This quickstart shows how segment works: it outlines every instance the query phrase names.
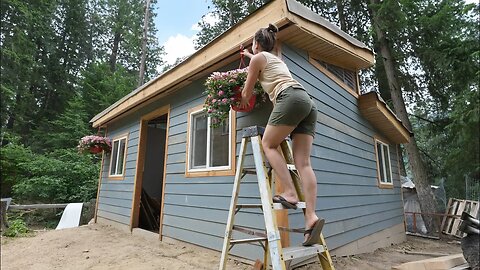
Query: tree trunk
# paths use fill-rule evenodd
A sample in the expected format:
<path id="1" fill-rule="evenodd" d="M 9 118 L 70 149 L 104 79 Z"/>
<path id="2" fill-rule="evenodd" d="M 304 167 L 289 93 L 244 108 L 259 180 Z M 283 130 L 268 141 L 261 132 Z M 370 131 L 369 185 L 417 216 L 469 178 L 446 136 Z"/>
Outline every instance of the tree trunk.
<path id="1" fill-rule="evenodd" d="M 402 147 L 399 145 L 397 145 L 397 150 L 399 162 L 399 172 L 400 176 L 404 176 L 404 178 L 407 174 L 406 175 L 406 170 L 404 162 L 403 155 Z"/>
<path id="2" fill-rule="evenodd" d="M 113 73 L 115 70 L 119 45 L 120 40 L 121 36 L 120 32 L 117 30 L 115 33 L 113 42 L 112 51 L 111 56 L 110 54 L 110 59 L 109 64 L 110 62 L 110 68 Z"/>
<path id="3" fill-rule="evenodd" d="M 338 12 L 338 14 L 340 25 L 342 31 L 346 32 L 347 27 L 346 26 L 345 16 L 344 13 L 344 7 L 343 0 L 336 0 L 336 4 Z"/>
<path id="4" fill-rule="evenodd" d="M 228 4 L 229 14 L 230 25 L 228 26 L 232 27 L 235 24 L 234 19 L 233 8 L 233 4 L 232 0 L 229 0 Z"/>
<path id="5" fill-rule="evenodd" d="M 144 21 L 143 33 L 142 48 L 141 59 L 139 72 L 139 76 L 138 87 L 140 87 L 144 82 L 145 69 L 146 55 L 146 51 L 148 35 L 149 14 L 150 4 L 150 0 L 146 0 L 145 14 Z"/>
<path id="6" fill-rule="evenodd" d="M 380 26 L 383 25 L 382 18 L 378 16 L 375 8 L 370 8 L 372 24 L 376 35 L 375 40 L 378 44 L 384 65 L 393 104 L 396 114 L 408 129 L 413 130 L 407 114 L 402 92 L 396 73 L 397 72 L 396 65 L 392 52 L 384 31 Z M 431 214 L 436 212 L 436 206 L 433 194 L 431 190 L 426 167 L 423 161 L 414 137 L 412 137 L 409 144 L 404 145 L 408 156 L 410 168 L 413 174 L 413 178 L 416 188 L 422 213 Z M 437 222 L 433 215 L 422 215 L 427 229 L 430 233 L 434 233 L 438 227 Z M 370 0 L 371 5 L 380 5 L 380 0 Z"/>

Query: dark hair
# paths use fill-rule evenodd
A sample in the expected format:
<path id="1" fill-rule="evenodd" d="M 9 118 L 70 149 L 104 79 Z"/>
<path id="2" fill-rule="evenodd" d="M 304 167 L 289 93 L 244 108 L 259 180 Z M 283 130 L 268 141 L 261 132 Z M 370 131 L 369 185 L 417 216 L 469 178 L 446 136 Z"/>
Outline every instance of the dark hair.
<path id="1" fill-rule="evenodd" d="M 263 50 L 269 52 L 273 50 L 275 46 L 276 42 L 276 33 L 278 32 L 278 28 L 274 25 L 272 24 L 268 24 L 270 25 L 266 28 L 262 28 L 258 30 L 255 34 L 254 38 L 257 43 L 259 43 Z"/>

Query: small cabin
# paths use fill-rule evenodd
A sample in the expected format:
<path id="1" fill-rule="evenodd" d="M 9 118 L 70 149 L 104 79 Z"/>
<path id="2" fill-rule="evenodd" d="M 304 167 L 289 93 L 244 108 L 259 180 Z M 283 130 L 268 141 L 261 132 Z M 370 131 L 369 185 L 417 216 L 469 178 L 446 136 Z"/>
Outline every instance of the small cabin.
<path id="1" fill-rule="evenodd" d="M 239 66 L 239 46 L 251 46 L 253 36 L 257 29 L 272 23 L 279 27 L 277 53 L 289 68 L 294 78 L 304 86 L 314 101 L 318 110 L 318 119 L 311 160 L 318 184 L 317 212 L 326 222 L 323 233 L 332 255 L 348 255 L 371 251 L 405 240 L 404 216 L 399 171 L 399 144 L 409 142 L 411 134 L 375 91 L 363 95 L 358 78 L 359 71 L 374 65 L 374 55 L 371 49 L 294 0 L 272 0 L 176 66 L 133 91 L 91 119 L 93 127 L 103 129 L 113 143 L 112 152 L 103 154 L 97 195 L 96 222 L 114 224 L 130 231 L 142 229 L 157 233 L 160 240 L 176 239 L 221 252 L 231 197 L 242 128 L 250 126 L 265 126 L 273 105 L 268 102 L 248 113 L 230 112 L 228 123 L 220 128 L 211 128 L 203 109 L 205 98 L 204 82 L 212 72 L 230 70 Z M 239 213 L 236 217 L 236 223 L 249 229 L 264 230 L 262 213 L 255 209 Z M 258 203 L 260 197 L 255 176 L 247 176 L 241 187 L 239 203 Z M 262 246 L 255 244 L 235 245 L 231 254 L 254 261 L 264 255 Z M 293 228 L 304 227 L 302 211 L 278 213 L 277 221 Z M 303 239 L 302 234 L 283 234 L 285 245 L 299 245 Z M 246 163 L 253 164 L 251 148 Z"/>

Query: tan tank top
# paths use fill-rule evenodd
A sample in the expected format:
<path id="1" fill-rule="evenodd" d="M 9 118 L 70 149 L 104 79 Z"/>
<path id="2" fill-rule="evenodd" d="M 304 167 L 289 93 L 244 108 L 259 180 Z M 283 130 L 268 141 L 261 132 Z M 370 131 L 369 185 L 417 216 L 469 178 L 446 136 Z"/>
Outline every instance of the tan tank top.
<path id="1" fill-rule="evenodd" d="M 264 90 L 268 95 L 274 105 L 276 98 L 280 92 L 291 86 L 303 88 L 301 84 L 293 78 L 286 64 L 282 61 L 276 56 L 271 53 L 267 52 L 260 52 L 263 54 L 267 61 L 265 68 L 261 71 L 258 79 L 261 85 Z"/>

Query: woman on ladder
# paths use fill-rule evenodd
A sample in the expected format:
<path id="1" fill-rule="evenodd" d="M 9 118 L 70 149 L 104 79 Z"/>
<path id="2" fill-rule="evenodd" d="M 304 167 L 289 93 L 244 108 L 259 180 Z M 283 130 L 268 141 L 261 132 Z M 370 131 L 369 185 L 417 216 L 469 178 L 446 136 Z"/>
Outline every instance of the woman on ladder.
<path id="1" fill-rule="evenodd" d="M 315 131 L 315 126 L 317 118 L 317 109 L 309 95 L 300 83 L 293 79 L 287 65 L 272 52 L 276 44 L 276 35 L 278 28 L 271 24 L 266 28 L 261 28 L 255 34 L 252 47 L 253 54 L 246 49 L 241 53 L 251 59 L 248 69 L 248 75 L 242 93 L 240 108 L 247 108 L 255 84 L 258 79 L 274 106 L 262 139 L 262 146 L 268 161 L 279 177 L 284 188 L 284 192 L 273 197 L 273 201 L 282 204 L 285 208 L 296 209 L 299 200 L 291 177 L 285 161 L 277 148 L 286 137 L 291 134 L 293 155 L 296 168 L 300 175 L 306 203 L 305 220 L 305 237 L 303 245 L 308 246 L 318 243 L 324 220 L 318 218 L 315 211 L 316 207 L 317 185 L 316 177 L 311 166 L 310 157 Z"/>

